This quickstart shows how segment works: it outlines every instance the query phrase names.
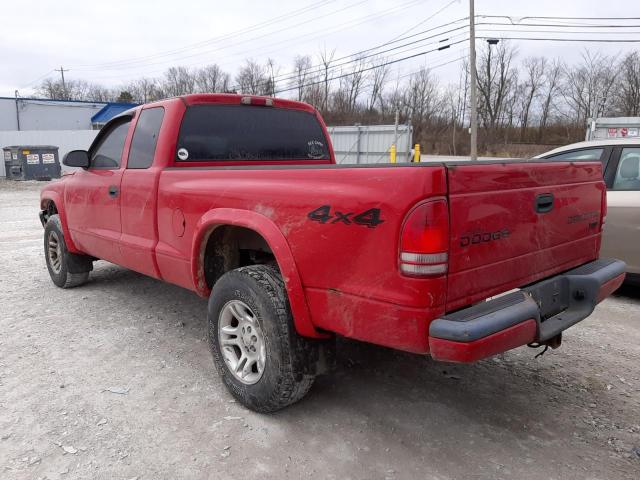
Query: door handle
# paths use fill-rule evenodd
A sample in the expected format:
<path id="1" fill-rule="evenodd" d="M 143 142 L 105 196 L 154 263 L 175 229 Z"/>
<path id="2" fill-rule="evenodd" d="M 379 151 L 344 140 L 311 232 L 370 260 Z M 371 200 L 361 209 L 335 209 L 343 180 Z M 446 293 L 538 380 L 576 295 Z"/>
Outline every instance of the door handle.
<path id="1" fill-rule="evenodd" d="M 536 196 L 535 209 L 537 213 L 546 213 L 552 210 L 554 205 L 554 198 L 553 194 L 550 193 L 546 194 L 540 194 Z"/>
<path id="2" fill-rule="evenodd" d="M 114 185 L 110 185 L 108 188 L 108 192 L 109 196 L 113 197 L 117 197 L 118 193 L 118 187 Z"/>

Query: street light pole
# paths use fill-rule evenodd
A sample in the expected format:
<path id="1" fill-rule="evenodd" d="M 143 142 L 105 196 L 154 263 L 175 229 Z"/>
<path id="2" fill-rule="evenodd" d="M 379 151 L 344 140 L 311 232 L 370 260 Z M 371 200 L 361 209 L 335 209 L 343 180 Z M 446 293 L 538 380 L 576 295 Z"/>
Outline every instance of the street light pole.
<path id="1" fill-rule="evenodd" d="M 470 133 L 471 137 L 470 144 L 470 158 L 473 162 L 477 160 L 477 82 L 476 61 L 475 38 L 475 21 L 474 0 L 470 0 L 469 12 L 470 30 L 470 88 L 470 101 L 471 105 L 470 120 Z"/>

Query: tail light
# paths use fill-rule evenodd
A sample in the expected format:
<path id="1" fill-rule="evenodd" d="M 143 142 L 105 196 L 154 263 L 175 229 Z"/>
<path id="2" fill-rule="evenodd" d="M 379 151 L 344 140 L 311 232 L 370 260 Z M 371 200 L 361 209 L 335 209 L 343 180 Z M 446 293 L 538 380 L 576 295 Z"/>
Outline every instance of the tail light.
<path id="1" fill-rule="evenodd" d="M 272 98 L 246 96 L 241 97 L 240 103 L 244 105 L 264 106 L 268 106 L 270 107 L 274 105 Z"/>
<path id="2" fill-rule="evenodd" d="M 447 199 L 439 198 L 420 204 L 410 212 L 403 226 L 401 235 L 399 259 L 399 268 L 404 275 L 420 277 L 437 276 L 447 273 L 448 263 L 449 229 L 449 218 Z"/>

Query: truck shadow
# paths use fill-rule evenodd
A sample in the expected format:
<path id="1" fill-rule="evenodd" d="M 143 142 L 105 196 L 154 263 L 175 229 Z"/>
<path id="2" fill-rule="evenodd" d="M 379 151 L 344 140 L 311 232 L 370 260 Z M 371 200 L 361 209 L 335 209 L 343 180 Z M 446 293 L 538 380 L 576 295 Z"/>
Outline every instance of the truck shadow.
<path id="1" fill-rule="evenodd" d="M 584 424 L 575 425 L 575 409 L 587 411 L 590 404 L 597 404 L 599 410 L 618 411 L 625 408 L 620 396 L 608 395 L 605 380 L 585 374 L 585 370 L 597 371 L 596 363 L 583 351 L 569 357 L 560 350 L 548 352 L 539 359 L 534 359 L 535 351 L 524 347 L 495 358 L 468 365 L 460 365 L 435 362 L 428 357 L 406 353 L 340 338 L 338 342 L 337 367 L 331 374 L 319 377 L 309 396 L 299 403 L 268 418 L 292 434 L 313 437 L 314 429 L 330 429 L 333 424 L 364 422 L 371 435 L 381 437 L 399 434 L 422 441 L 430 435 L 459 437 L 466 435 L 479 438 L 506 435 L 524 442 L 532 435 L 544 440 L 565 436 L 568 442 L 577 429 L 581 434 L 588 429 Z M 100 292 L 126 303 L 126 309 L 152 316 L 165 328 L 166 342 L 171 343 L 171 334 L 202 339 L 206 332 L 206 301 L 187 290 L 109 264 L 98 267 L 92 275 L 92 281 L 82 290 Z M 169 328 L 177 323 L 184 324 L 179 334 Z M 203 369 L 214 368 L 208 359 L 201 363 Z M 559 430 L 558 421 L 566 423 L 566 432 Z M 247 418 L 263 416 L 244 411 Z M 214 379 L 217 387 L 223 389 L 222 383 Z M 208 356 L 204 348 L 200 353 Z M 614 374 L 600 370 L 601 374 Z"/>
<path id="2" fill-rule="evenodd" d="M 616 297 L 624 298 L 637 301 L 640 301 L 640 283 L 624 283 L 618 290 L 613 293 L 613 296 Z"/>

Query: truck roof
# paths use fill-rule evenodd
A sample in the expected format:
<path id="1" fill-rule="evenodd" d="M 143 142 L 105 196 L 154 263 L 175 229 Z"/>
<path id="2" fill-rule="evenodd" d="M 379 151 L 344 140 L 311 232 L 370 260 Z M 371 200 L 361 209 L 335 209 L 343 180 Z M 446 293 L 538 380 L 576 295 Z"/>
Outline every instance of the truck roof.
<path id="1" fill-rule="evenodd" d="M 198 94 L 190 94 L 161 100 L 143 105 L 143 108 L 152 105 L 161 105 L 169 102 L 182 101 L 188 106 L 200 104 L 239 104 L 258 105 L 301 110 L 316 114 L 316 109 L 312 106 L 303 102 L 273 97 L 257 95 L 243 94 L 215 93 L 200 93 Z"/>

